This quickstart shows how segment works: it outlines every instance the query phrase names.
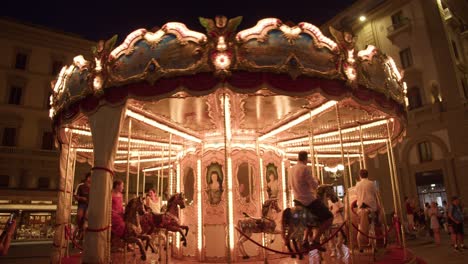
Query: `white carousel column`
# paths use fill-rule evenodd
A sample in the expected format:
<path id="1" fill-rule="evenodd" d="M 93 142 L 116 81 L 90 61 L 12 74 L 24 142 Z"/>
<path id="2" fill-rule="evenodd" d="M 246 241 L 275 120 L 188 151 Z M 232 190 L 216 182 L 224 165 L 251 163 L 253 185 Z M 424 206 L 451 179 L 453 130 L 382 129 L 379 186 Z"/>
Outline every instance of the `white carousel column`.
<path id="1" fill-rule="evenodd" d="M 65 137 L 67 142 L 61 143 L 61 150 L 59 160 L 60 177 L 57 208 L 55 233 L 53 240 L 53 247 L 51 257 L 51 264 L 60 263 L 62 258 L 65 254 L 67 243 L 65 231 L 66 225 L 70 222 L 71 202 L 71 198 L 73 191 L 73 182 L 71 181 L 72 169 L 72 164 L 70 164 L 73 159 L 72 155 L 74 154 L 70 147 L 73 135 L 71 130 L 65 129 Z"/>
<path id="2" fill-rule="evenodd" d="M 82 263 L 108 263 L 111 261 L 110 252 L 110 243 L 109 243 L 111 231 L 110 227 L 111 221 L 111 193 L 113 177 L 113 166 L 117 145 L 117 141 L 125 111 L 126 105 L 115 107 L 104 105 L 98 109 L 98 111 L 89 117 L 89 122 L 92 134 L 92 138 L 94 147 L 94 168 L 92 176 L 92 181 L 89 198 L 90 198 L 88 210 L 88 229 L 85 234 L 84 249 Z"/>
<path id="3" fill-rule="evenodd" d="M 71 149 L 72 153 L 70 158 L 72 158 L 71 162 L 72 166 L 71 177 L 71 187 L 72 193 L 74 190 L 73 188 L 74 184 L 75 175 L 76 163 L 76 153 L 77 153 L 76 149 L 72 148 Z M 70 237 L 68 236 L 67 235 L 66 247 L 67 245 L 66 252 L 66 256 L 69 256 L 69 245 L 70 247 L 69 241 Z M 73 202 L 73 195 L 74 194 L 70 195 L 70 202 L 69 200 L 70 206 L 70 213 L 71 211 L 71 206 Z M 68 224 L 70 225 L 71 223 L 71 218 L 70 216 Z M 71 230 L 70 231 L 71 233 Z"/>
<path id="4" fill-rule="evenodd" d="M 233 211 L 233 203 L 232 172 L 231 149 L 231 139 L 232 135 L 231 128 L 231 117 L 230 100 L 229 96 L 225 93 L 223 93 L 223 101 L 222 99 L 224 114 L 224 139 L 225 159 L 226 185 L 227 189 L 226 196 L 226 204 L 227 212 L 226 217 L 228 227 L 227 238 L 227 262 L 230 263 L 234 260 L 232 258 L 234 247 L 234 234 Z"/>

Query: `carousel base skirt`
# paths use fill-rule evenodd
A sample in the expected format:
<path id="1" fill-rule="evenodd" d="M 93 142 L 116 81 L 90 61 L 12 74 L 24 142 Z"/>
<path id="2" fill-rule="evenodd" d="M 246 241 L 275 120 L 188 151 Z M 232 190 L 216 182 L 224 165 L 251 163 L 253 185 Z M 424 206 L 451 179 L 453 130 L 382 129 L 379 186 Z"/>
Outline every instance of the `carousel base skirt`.
<path id="1" fill-rule="evenodd" d="M 320 254 L 317 250 L 310 251 L 308 256 L 304 255 L 304 258 L 301 260 L 284 255 L 274 254 L 269 254 L 267 260 L 262 259 L 255 257 L 245 260 L 240 257 L 238 261 L 232 263 L 255 263 L 284 264 L 307 263 L 341 263 L 345 264 L 356 263 L 396 264 L 426 264 L 426 262 L 413 254 L 410 250 L 406 250 L 406 255 L 401 248 L 394 246 L 390 246 L 384 249 L 379 249 L 374 253 L 369 249 L 364 249 L 363 251 L 355 250 L 353 254 L 349 251 L 345 245 L 333 252 L 329 249 L 325 252 Z M 125 254 L 124 252 L 112 252 L 112 264 L 122 264 L 129 263 L 138 264 L 142 263 L 159 264 L 166 263 L 166 251 L 162 251 L 162 255 L 148 251 L 146 260 L 141 260 L 139 250 L 129 251 Z M 67 264 L 77 264 L 81 263 L 81 254 L 75 254 L 63 259 L 62 263 Z M 190 259 L 179 259 L 169 256 L 167 256 L 167 263 L 172 263 L 176 264 L 183 263 L 203 263 Z M 354 256 L 354 261 L 350 260 Z M 223 263 L 218 261 L 216 263 Z"/>

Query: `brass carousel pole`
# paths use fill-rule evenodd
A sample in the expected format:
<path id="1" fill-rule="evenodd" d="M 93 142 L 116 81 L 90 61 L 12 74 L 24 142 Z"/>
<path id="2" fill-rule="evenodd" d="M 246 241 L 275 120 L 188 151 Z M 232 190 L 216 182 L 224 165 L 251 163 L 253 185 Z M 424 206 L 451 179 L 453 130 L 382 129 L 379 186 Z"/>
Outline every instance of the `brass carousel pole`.
<path id="1" fill-rule="evenodd" d="M 163 146 L 162 149 L 161 164 L 161 168 L 162 169 L 158 170 L 158 188 L 157 192 L 159 197 L 160 197 L 160 201 L 162 201 L 164 197 L 163 196 L 163 192 L 162 194 L 163 189 L 162 184 L 163 186 L 163 180 L 164 172 L 162 168 L 164 165 L 164 158 L 165 150 Z"/>
<path id="2" fill-rule="evenodd" d="M 339 134 L 339 139 L 341 152 L 341 156 L 342 164 L 346 164 L 344 162 L 344 152 L 343 141 L 343 137 L 341 129 L 341 118 L 338 104 L 335 105 L 336 113 L 337 123 Z M 348 230 L 349 246 L 351 254 L 351 263 L 354 263 L 354 254 L 352 253 L 354 249 L 353 241 L 352 237 L 352 224 L 351 217 L 349 217 L 348 220 Z M 347 172 L 348 171 L 344 170 L 344 180 L 343 180 L 346 191 L 347 192 L 348 192 L 350 187 L 349 182 L 347 178 Z M 347 193 L 346 198 L 346 204 L 350 205 L 349 194 Z M 350 206 L 347 205 L 348 215 L 351 216 L 351 210 Z"/>
<path id="3" fill-rule="evenodd" d="M 125 185 L 126 189 L 125 198 L 125 202 L 126 206 L 128 204 L 129 196 L 129 183 L 130 165 L 130 150 L 131 136 L 132 124 L 132 120 L 130 116 L 129 118 L 128 129 L 128 133 L 127 152 L 127 163 L 126 180 Z"/>
<path id="4" fill-rule="evenodd" d="M 350 155 L 348 150 L 347 155 L 348 169 L 350 184 L 351 188 L 353 185 L 352 172 L 351 168 Z"/>
<path id="5" fill-rule="evenodd" d="M 324 185 L 323 176 L 321 173 L 321 169 L 319 162 L 318 155 L 315 155 L 315 162 L 317 179 L 318 178 L 320 179 L 320 183 Z"/>
<path id="6" fill-rule="evenodd" d="M 361 148 L 362 162 L 362 167 L 365 169 L 367 169 L 366 159 L 365 154 L 363 140 L 362 126 L 360 124 L 359 126 L 360 143 Z"/>
<path id="7" fill-rule="evenodd" d="M 404 228 L 402 223 L 402 214 L 401 201 L 399 185 L 398 173 L 397 172 L 394 153 L 393 154 L 392 141 L 389 120 L 387 120 L 387 124 L 388 140 L 389 147 L 391 159 L 391 164 L 393 172 L 393 175 L 397 197 L 397 207 L 399 212 L 398 215 L 398 219 L 401 219 L 400 222 L 401 232 L 402 236 L 403 258 L 406 259 L 406 242 Z"/>
<path id="8" fill-rule="evenodd" d="M 226 250 L 227 258 L 227 263 L 232 263 L 231 249 L 232 251 L 231 244 L 231 233 L 230 231 L 231 227 L 230 214 L 231 210 L 230 206 L 230 196 L 229 194 L 232 190 L 230 185 L 229 187 L 230 164 L 229 157 L 231 149 L 230 139 L 230 114 L 229 103 L 226 101 L 230 99 L 224 91 L 223 96 L 224 123 L 224 144 L 225 164 L 226 190 L 226 206 L 227 210 L 226 217 L 226 222 L 228 223 L 227 236 L 227 252 Z"/>
<path id="9" fill-rule="evenodd" d="M 142 197 L 146 196 L 145 195 L 145 188 L 146 178 L 145 171 L 143 171 L 143 182 L 142 187 L 143 185 L 142 190 Z"/>
<path id="10" fill-rule="evenodd" d="M 140 156 L 138 153 L 137 173 L 136 189 L 136 196 L 140 195 L 139 194 L 139 186 L 140 170 Z"/>
<path id="11" fill-rule="evenodd" d="M 169 144 L 168 161 L 169 166 L 168 170 L 169 184 L 168 189 L 169 187 L 168 194 L 169 196 L 173 194 L 174 181 L 173 177 L 173 173 L 171 161 L 172 149 L 172 133 L 170 133 L 169 136 Z"/>
<path id="12" fill-rule="evenodd" d="M 318 178 L 316 174 L 315 163 L 314 143 L 314 139 L 312 123 L 312 115 L 310 115 L 310 119 L 309 134 L 309 143 L 310 151 L 311 169 L 312 177 L 316 179 L 317 180 Z M 306 160 L 306 164 L 307 166 L 307 162 Z M 322 182 L 321 184 L 323 184 Z"/>

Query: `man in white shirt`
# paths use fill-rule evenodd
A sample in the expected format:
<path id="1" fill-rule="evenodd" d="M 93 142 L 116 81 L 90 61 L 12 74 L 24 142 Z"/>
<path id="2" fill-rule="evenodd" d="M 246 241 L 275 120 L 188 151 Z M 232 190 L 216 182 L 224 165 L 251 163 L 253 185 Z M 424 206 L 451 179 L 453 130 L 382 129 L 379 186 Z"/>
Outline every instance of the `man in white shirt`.
<path id="1" fill-rule="evenodd" d="M 314 237 L 311 248 L 316 248 L 321 251 L 325 251 L 325 248 L 320 246 L 320 237 L 324 231 L 328 229 L 331 226 L 333 218 L 333 214 L 329 210 L 327 206 L 323 204 L 321 200 L 317 198 L 316 191 L 317 193 L 318 184 L 317 180 L 312 176 L 310 168 L 307 168 L 308 154 L 305 150 L 298 153 L 298 162 L 291 170 L 291 184 L 295 200 L 297 200 L 312 212 L 317 218 L 320 224 L 320 225 Z M 309 247 L 307 234 L 302 245 L 307 248 Z"/>
<path id="2" fill-rule="evenodd" d="M 360 177 L 360 181 L 356 184 L 355 188 L 357 199 L 358 212 L 360 219 L 359 228 L 365 235 L 361 234 L 361 232 L 358 233 L 358 244 L 361 249 L 365 245 L 369 243 L 368 239 L 369 227 L 369 214 L 378 212 L 378 191 L 373 181 L 368 180 L 368 171 L 364 169 L 359 171 Z"/>

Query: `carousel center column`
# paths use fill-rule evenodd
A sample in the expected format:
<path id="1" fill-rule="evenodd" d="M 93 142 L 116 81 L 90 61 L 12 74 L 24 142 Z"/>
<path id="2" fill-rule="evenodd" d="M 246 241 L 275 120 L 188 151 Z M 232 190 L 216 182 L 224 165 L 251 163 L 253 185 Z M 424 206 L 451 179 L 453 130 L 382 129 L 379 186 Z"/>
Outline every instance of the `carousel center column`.
<path id="1" fill-rule="evenodd" d="M 60 170 L 60 185 L 58 195 L 58 197 L 55 232 L 53 240 L 53 248 L 51 258 L 51 263 L 60 263 L 63 256 L 65 256 L 65 249 L 67 248 L 66 229 L 66 225 L 70 222 L 71 200 L 71 195 L 73 192 L 73 179 L 72 181 L 73 170 L 72 161 L 75 159 L 76 153 L 72 150 L 71 145 L 73 135 L 71 130 L 65 129 L 65 139 L 67 142 L 61 142 L 60 162 L 59 166 Z"/>
<path id="2" fill-rule="evenodd" d="M 94 164 L 92 178 L 92 183 L 90 189 L 88 215 L 88 228 L 85 234 L 85 238 L 83 258 L 83 263 L 111 263 L 110 251 L 111 219 L 111 193 L 113 178 L 113 166 L 117 143 L 123 118 L 125 113 L 126 105 L 111 107 L 106 105 L 101 107 L 98 111 L 89 117 L 89 120 L 94 148 Z"/>

